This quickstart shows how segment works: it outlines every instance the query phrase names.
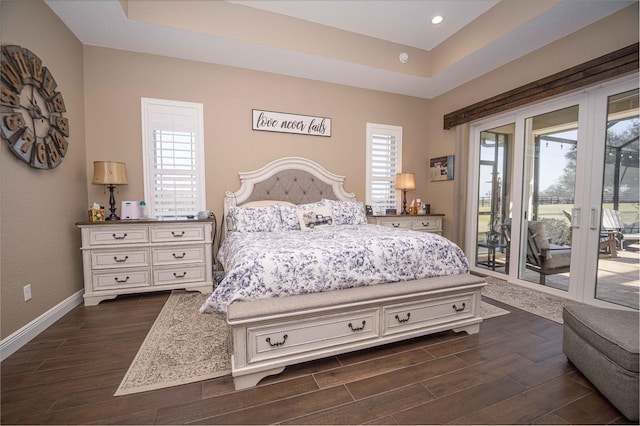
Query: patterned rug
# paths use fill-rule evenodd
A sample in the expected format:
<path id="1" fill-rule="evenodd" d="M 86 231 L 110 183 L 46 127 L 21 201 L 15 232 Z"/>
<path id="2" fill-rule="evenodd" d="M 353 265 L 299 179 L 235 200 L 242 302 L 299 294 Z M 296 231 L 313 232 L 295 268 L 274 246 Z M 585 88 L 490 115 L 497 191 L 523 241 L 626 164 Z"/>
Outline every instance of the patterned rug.
<path id="1" fill-rule="evenodd" d="M 562 314 L 563 307 L 572 304 L 578 303 L 570 300 L 511 284 L 506 281 L 491 277 L 485 277 L 487 284 L 482 291 L 482 295 L 495 300 L 548 319 L 561 324 L 563 323 Z"/>
<path id="2" fill-rule="evenodd" d="M 225 315 L 201 315 L 198 310 L 207 297 L 197 292 L 173 291 L 152 327 L 114 396 L 125 395 L 205 380 L 225 375 L 231 372 L 231 364 L 230 360 L 231 348 L 229 329 L 226 323 Z"/>
<path id="3" fill-rule="evenodd" d="M 197 292 L 173 291 L 148 334 L 114 396 L 118 396 L 147 391 L 205 380 L 229 374 L 231 370 L 230 354 L 232 345 L 229 330 L 224 315 L 202 315 L 197 311 L 207 297 Z M 507 310 L 482 302 L 481 307 L 481 315 L 485 319 L 508 314 Z"/>

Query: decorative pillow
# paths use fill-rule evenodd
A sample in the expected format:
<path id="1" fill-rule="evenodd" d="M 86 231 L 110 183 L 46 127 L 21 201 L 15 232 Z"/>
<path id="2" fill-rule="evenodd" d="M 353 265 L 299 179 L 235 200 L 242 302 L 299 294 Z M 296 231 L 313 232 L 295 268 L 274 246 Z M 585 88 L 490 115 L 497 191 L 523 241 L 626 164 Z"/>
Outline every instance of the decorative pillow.
<path id="1" fill-rule="evenodd" d="M 281 216 L 283 228 L 285 230 L 301 230 L 298 217 L 297 212 L 299 210 L 307 210 L 317 208 L 325 205 L 324 201 L 317 201 L 319 202 L 298 205 L 286 206 L 281 206 Z"/>
<path id="2" fill-rule="evenodd" d="M 322 200 L 331 206 L 336 225 L 362 225 L 368 223 L 363 203 L 355 201 Z"/>
<path id="3" fill-rule="evenodd" d="M 280 205 L 273 205 L 258 207 L 231 207 L 229 210 L 229 216 L 231 224 L 230 230 L 241 232 L 268 232 L 279 231 L 283 229 L 280 211 Z"/>
<path id="4" fill-rule="evenodd" d="M 298 209 L 296 213 L 298 218 L 300 229 L 304 231 L 308 231 L 320 227 L 334 226 L 334 220 L 332 214 L 332 210 L 330 206 L 326 205 L 327 206 L 321 206 L 310 209 Z"/>

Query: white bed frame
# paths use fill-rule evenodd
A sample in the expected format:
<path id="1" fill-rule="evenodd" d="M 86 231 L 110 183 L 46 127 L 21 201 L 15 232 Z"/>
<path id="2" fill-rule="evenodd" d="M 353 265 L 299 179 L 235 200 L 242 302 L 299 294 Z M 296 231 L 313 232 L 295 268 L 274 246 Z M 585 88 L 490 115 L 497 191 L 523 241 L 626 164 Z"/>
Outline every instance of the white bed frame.
<path id="1" fill-rule="evenodd" d="M 280 373 L 286 366 L 338 354 L 447 330 L 472 334 L 479 332 L 481 289 L 486 283 L 482 278 L 466 274 L 455 276 L 441 277 L 287 297 L 234 303 L 228 306 L 227 321 L 231 328 L 233 340 L 232 373 L 236 390 L 253 387 L 264 377 Z M 285 201 L 301 204 L 299 191 L 298 198 L 274 200 L 260 183 L 278 181 L 281 173 L 286 172 L 287 178 L 317 179 L 323 197 L 346 201 L 355 200 L 355 195 L 344 190 L 344 177 L 331 173 L 313 161 L 297 157 L 286 157 L 272 162 L 254 172 L 240 173 L 241 186 L 238 191 L 226 193 L 224 205 L 225 218 L 230 207 L 260 200 Z M 333 194 L 323 194 L 324 188 L 331 187 Z"/>

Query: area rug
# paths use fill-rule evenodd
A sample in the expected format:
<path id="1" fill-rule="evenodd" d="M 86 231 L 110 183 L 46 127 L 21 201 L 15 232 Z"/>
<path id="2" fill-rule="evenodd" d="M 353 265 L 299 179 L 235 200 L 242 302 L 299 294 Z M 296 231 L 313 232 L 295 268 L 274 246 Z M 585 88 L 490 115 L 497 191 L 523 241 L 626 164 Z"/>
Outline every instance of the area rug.
<path id="1" fill-rule="evenodd" d="M 230 360 L 231 346 L 229 330 L 225 316 L 216 314 L 206 315 L 200 314 L 198 309 L 207 297 L 197 292 L 173 291 L 152 327 L 114 396 L 124 395 L 195 382 L 222 376 L 231 372 L 231 364 Z"/>
<path id="2" fill-rule="evenodd" d="M 482 291 L 482 295 L 517 308 L 548 319 L 558 323 L 563 323 L 562 314 L 563 307 L 577 302 L 512 284 L 506 281 L 491 277 L 485 277 L 487 284 Z"/>
<path id="3" fill-rule="evenodd" d="M 114 396 L 118 396 L 147 391 L 200 381 L 222 376 L 230 373 L 231 369 L 230 357 L 232 345 L 228 326 L 224 315 L 202 315 L 197 311 L 207 297 L 197 292 L 173 291 L 148 334 Z M 481 307 L 481 316 L 486 319 L 508 314 L 507 310 L 482 302 Z"/>

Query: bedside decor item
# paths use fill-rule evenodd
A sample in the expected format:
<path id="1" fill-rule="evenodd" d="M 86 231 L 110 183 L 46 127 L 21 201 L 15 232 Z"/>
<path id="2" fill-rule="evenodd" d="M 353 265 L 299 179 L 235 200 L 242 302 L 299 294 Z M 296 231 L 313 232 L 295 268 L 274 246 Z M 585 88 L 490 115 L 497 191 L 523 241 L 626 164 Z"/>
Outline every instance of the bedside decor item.
<path id="1" fill-rule="evenodd" d="M 88 213 L 90 222 L 101 222 L 105 220 L 105 215 L 104 208 L 97 203 L 93 203 L 93 204 L 89 209 Z"/>
<path id="2" fill-rule="evenodd" d="M 437 181 L 454 180 L 454 157 L 452 154 L 447 156 L 432 158 L 430 161 L 430 181 Z"/>
<path id="3" fill-rule="evenodd" d="M 140 209 L 139 205 L 137 201 L 121 201 L 121 218 L 124 220 L 140 220 Z"/>
<path id="4" fill-rule="evenodd" d="M 396 176 L 396 181 L 395 188 L 403 191 L 403 206 L 401 214 L 408 214 L 407 209 L 407 200 L 406 195 L 407 191 L 415 189 L 415 177 L 413 173 L 397 173 Z"/>
<path id="5" fill-rule="evenodd" d="M 57 84 L 50 71 L 34 53 L 27 49 L 16 45 L 3 45 L 2 50 L 2 63 L 1 72 L 2 84 L 0 88 L 3 108 L 1 115 L 1 137 L 9 143 L 9 149 L 19 158 L 34 168 L 43 170 L 52 169 L 60 165 L 68 149 L 69 124 L 68 119 L 62 116 L 66 109 L 61 92 L 56 92 Z"/>
<path id="6" fill-rule="evenodd" d="M 117 185 L 128 185 L 125 168 L 125 164 L 121 162 L 109 161 L 94 161 L 94 170 L 92 184 L 101 185 L 105 185 L 109 188 L 110 194 L 110 215 L 105 220 L 121 220 L 116 214 L 116 204 L 114 194 L 114 190 Z"/>
<path id="7" fill-rule="evenodd" d="M 331 137 L 331 118 L 293 114 L 259 110 L 254 109 L 252 112 L 252 130 L 299 134 L 305 135 Z"/>

